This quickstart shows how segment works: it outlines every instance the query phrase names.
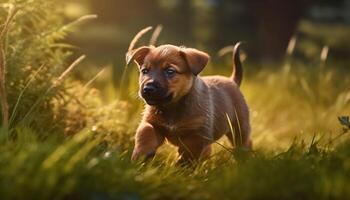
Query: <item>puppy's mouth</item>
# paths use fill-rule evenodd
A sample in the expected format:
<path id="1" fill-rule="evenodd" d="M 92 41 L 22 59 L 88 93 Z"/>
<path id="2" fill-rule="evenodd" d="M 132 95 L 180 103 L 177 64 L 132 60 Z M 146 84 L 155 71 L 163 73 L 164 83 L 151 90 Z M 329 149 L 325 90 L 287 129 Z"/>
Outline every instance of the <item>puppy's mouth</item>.
<path id="1" fill-rule="evenodd" d="M 142 97 L 148 105 L 155 106 L 159 105 L 163 105 L 169 103 L 172 99 L 173 94 L 171 93 L 162 97 L 152 96 L 142 96 Z"/>

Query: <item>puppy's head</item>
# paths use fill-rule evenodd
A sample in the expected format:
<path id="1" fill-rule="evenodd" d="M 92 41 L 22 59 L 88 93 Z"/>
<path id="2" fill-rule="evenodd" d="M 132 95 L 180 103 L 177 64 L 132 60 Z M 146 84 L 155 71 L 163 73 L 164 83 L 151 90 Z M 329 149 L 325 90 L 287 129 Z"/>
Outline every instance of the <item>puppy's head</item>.
<path id="1" fill-rule="evenodd" d="M 131 58 L 138 64 L 140 73 L 139 80 L 139 84 L 140 88 L 139 93 L 148 105 L 163 105 L 171 103 L 175 103 L 190 91 L 191 87 L 192 87 L 194 78 L 201 72 L 206 65 L 210 57 L 205 53 L 196 49 L 179 47 L 171 45 L 163 45 L 158 47 L 146 46 L 141 47 L 131 52 Z"/>

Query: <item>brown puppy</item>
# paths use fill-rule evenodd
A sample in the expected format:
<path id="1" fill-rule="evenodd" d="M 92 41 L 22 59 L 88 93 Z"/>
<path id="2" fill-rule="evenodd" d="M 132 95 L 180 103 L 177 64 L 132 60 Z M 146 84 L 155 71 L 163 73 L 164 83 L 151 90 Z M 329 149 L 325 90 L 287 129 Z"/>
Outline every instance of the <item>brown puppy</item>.
<path id="1" fill-rule="evenodd" d="M 142 120 L 137 130 L 132 160 L 136 160 L 140 157 L 144 157 L 148 158 L 154 156 L 157 149 L 166 139 L 172 144 L 177 146 L 180 157 L 180 162 L 193 160 L 209 156 L 211 151 L 211 144 L 225 134 L 232 143 L 234 139 L 231 132 L 227 116 L 228 116 L 234 129 L 235 135 L 235 143 L 240 146 L 251 148 L 250 136 L 249 113 L 247 105 L 239 89 L 242 78 L 242 70 L 238 52 L 239 44 L 234 47 L 234 61 L 235 69 L 230 78 L 219 76 L 208 76 L 202 77 L 198 76 L 209 60 L 209 56 L 205 53 L 196 49 L 173 46 L 174 45 L 162 45 L 158 47 L 148 46 L 141 47 L 131 52 L 131 57 L 139 66 L 140 74 L 139 81 L 140 89 L 139 94 L 147 104 L 144 111 Z"/>

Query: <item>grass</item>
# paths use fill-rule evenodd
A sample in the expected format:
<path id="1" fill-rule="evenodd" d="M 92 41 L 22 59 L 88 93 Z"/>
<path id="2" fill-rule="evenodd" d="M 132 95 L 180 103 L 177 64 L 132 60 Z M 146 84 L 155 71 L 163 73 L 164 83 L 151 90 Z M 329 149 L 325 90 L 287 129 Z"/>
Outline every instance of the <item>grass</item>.
<path id="1" fill-rule="evenodd" d="M 81 199 L 162 199 L 166 198 L 173 199 L 254 199 L 258 198 L 281 199 L 343 199 L 349 195 L 348 185 L 350 168 L 349 161 L 350 151 L 349 142 L 345 142 L 335 148 L 322 148 L 316 142 L 306 145 L 295 143 L 286 150 L 273 155 L 258 151 L 251 157 L 239 162 L 235 160 L 233 155 L 226 151 L 221 151 L 207 161 L 199 164 L 193 168 L 182 168 L 174 166 L 174 162 L 164 154 L 146 165 L 138 163 L 129 163 L 130 152 L 122 152 L 111 148 L 107 148 L 101 143 L 99 138 L 94 138 L 90 131 L 84 131 L 65 141 L 50 140 L 43 142 L 38 142 L 34 134 L 24 128 L 15 143 L 7 142 L 0 147 L 1 156 L 0 161 L 1 173 L 0 191 L 3 199 L 60 199 L 64 198 Z"/>
<path id="2" fill-rule="evenodd" d="M 333 69 L 306 69 L 302 65 L 293 69 L 284 67 L 280 70 L 265 70 L 252 74 L 249 68 L 242 89 L 251 107 L 254 145 L 256 149 L 252 155 L 241 157 L 238 151 L 225 149 L 230 147 L 228 141 L 222 140 L 218 144 L 214 144 L 214 155 L 208 160 L 188 168 L 175 166 L 176 153 L 174 148 L 168 145 L 162 147 L 154 160 L 146 164 L 130 162 L 130 155 L 133 145 L 133 136 L 140 114 L 140 105 L 130 105 L 126 101 L 118 100 L 108 103 L 103 102 L 98 91 L 90 88 L 88 98 L 82 98 L 81 103 L 85 105 L 88 121 L 83 130 L 71 136 L 62 137 L 54 133 L 43 141 L 30 127 L 16 127 L 12 134 L 16 134 L 16 140 L 1 137 L 0 156 L 0 193 L 3 199 L 159 199 L 305 199 L 344 199 L 350 195 L 348 186 L 350 179 L 350 141 L 347 133 L 342 131 L 348 130 L 345 117 L 342 124 L 338 122 L 337 117 L 349 113 L 349 90 L 346 86 L 350 80 L 345 74 Z M 134 95 L 127 98 L 132 102 L 138 102 Z M 0 136 L 6 136 L 3 131 Z M 323 91 L 316 88 L 328 89 Z M 207 73 L 211 72 L 209 67 Z"/>

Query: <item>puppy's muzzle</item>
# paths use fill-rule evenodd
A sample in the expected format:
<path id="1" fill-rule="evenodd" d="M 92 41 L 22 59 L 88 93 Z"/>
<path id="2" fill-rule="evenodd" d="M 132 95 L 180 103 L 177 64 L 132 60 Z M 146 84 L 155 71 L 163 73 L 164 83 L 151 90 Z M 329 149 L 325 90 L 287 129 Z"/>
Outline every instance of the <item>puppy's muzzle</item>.
<path id="1" fill-rule="evenodd" d="M 166 103 L 172 100 L 172 95 L 167 93 L 167 90 L 155 82 L 151 82 L 144 85 L 141 91 L 141 95 L 144 100 L 145 100 L 147 104 L 152 105 L 158 105 Z"/>
<path id="2" fill-rule="evenodd" d="M 147 84 L 143 89 L 143 94 L 146 95 L 151 95 L 157 92 L 158 88 L 159 87 L 157 87 L 153 84 Z"/>

